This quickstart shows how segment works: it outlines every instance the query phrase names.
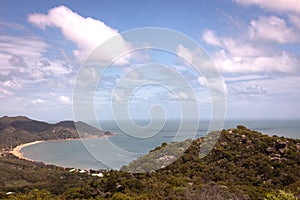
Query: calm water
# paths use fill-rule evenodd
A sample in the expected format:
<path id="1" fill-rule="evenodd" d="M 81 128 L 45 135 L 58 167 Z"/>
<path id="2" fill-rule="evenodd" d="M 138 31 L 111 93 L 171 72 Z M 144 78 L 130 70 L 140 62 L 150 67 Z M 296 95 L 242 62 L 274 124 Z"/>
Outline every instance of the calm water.
<path id="1" fill-rule="evenodd" d="M 208 122 L 200 122 L 198 132 L 193 133 L 187 128 L 180 133 L 174 138 L 175 133 L 178 130 L 179 124 L 173 121 L 174 122 L 167 122 L 164 127 L 160 132 L 156 133 L 156 130 L 147 129 L 146 131 L 148 135 L 153 135 L 152 137 L 144 139 L 142 138 L 136 138 L 126 134 L 114 123 L 108 122 L 101 124 L 102 128 L 119 134 L 118 135 L 108 138 L 89 139 L 68 141 L 46 142 L 25 147 L 21 150 L 24 156 L 34 160 L 65 167 L 73 167 L 83 169 L 101 169 L 111 168 L 118 169 L 122 166 L 128 164 L 129 162 L 146 153 L 165 142 L 178 141 L 184 140 L 188 138 L 196 138 L 207 134 Z M 300 138 L 300 121 L 293 120 L 285 121 L 226 121 L 224 127 L 226 129 L 231 128 L 241 124 L 246 126 L 247 128 L 271 135 L 275 135 L 296 138 Z"/>

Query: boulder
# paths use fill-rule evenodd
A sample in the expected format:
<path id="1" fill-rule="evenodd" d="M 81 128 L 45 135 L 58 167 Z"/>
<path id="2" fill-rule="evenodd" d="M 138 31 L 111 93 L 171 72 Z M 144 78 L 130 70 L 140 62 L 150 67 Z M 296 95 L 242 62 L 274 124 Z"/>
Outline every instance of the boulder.
<path id="1" fill-rule="evenodd" d="M 287 142 L 285 141 L 277 140 L 275 143 L 275 148 L 276 150 L 283 149 L 287 147 Z"/>

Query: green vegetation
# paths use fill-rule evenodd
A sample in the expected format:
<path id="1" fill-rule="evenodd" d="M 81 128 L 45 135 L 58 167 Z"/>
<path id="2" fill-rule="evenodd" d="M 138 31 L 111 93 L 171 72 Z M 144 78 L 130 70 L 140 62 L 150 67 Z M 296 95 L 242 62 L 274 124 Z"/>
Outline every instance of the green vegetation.
<path id="1" fill-rule="evenodd" d="M 279 191 L 269 193 L 265 196 L 267 197 L 263 199 L 265 200 L 296 200 L 296 198 L 292 193 L 283 191 L 284 190 L 277 190 Z"/>
<path id="2" fill-rule="evenodd" d="M 93 177 L 87 173 L 83 174 L 78 173 L 54 166 L 46 166 L 41 163 L 35 163 L 17 159 L 10 155 L 0 158 L 0 199 L 144 199 L 212 199 L 217 200 L 226 199 L 288 199 L 292 200 L 300 197 L 300 140 L 274 136 L 272 137 L 251 130 L 239 125 L 237 129 L 225 130 L 215 134 L 221 134 L 218 142 L 207 156 L 200 159 L 198 150 L 210 148 L 208 144 L 213 140 L 207 139 L 206 144 L 202 137 L 192 141 L 187 141 L 180 143 L 165 144 L 153 150 L 147 155 L 133 162 L 122 169 L 130 171 L 131 167 L 142 169 L 150 162 L 154 162 L 167 152 L 178 152 L 187 144 L 191 144 L 187 150 L 176 160 L 164 168 L 164 163 L 157 162 L 159 170 L 143 173 L 133 173 L 118 171 L 109 171 L 103 172 L 103 177 Z M 166 151 L 169 147 L 172 151 Z M 5 194 L 12 191 L 12 194 Z"/>

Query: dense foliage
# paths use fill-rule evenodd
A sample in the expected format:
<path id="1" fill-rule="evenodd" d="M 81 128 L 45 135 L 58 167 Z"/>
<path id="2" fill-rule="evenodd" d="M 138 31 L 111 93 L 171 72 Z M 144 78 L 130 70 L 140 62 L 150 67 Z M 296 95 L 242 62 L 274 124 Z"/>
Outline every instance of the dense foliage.
<path id="1" fill-rule="evenodd" d="M 12 199 L 125 199 L 212 199 L 216 200 L 223 199 L 296 199 L 300 194 L 300 140 L 274 136 L 271 137 L 248 129 L 239 125 L 237 129 L 222 131 L 218 142 L 207 156 L 200 159 L 199 150 L 204 143 L 202 138 L 193 140 L 187 151 L 178 159 L 168 166 L 157 171 L 136 174 L 118 171 L 111 171 L 103 172 L 104 177 L 94 177 L 90 175 L 71 172 L 67 169 L 19 160 L 10 156 L 0 159 L 1 175 L 1 198 Z M 146 155 L 122 169 L 128 168 L 137 164 L 137 162 L 150 157 Z M 153 151 L 160 151 L 169 145 L 164 144 Z M 9 190 L 14 194 L 6 194 Z M 157 157 L 152 157 L 154 163 Z"/>

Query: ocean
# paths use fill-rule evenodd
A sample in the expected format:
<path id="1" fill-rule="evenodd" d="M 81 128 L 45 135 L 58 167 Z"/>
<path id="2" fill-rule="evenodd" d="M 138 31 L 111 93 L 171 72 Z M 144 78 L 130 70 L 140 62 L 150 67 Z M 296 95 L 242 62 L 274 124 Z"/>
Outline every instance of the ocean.
<path id="1" fill-rule="evenodd" d="M 180 124 L 176 121 L 168 121 L 165 125 L 158 133 L 156 129 L 145 129 L 143 134 L 151 136 L 147 138 L 138 138 L 124 132 L 113 122 L 103 122 L 101 126 L 103 130 L 110 131 L 118 134 L 108 138 L 103 138 L 62 141 L 46 142 L 24 147 L 20 152 L 29 159 L 54 165 L 73 168 L 84 169 L 118 169 L 127 164 L 131 161 L 147 153 L 164 142 L 169 143 L 173 141 L 182 141 L 189 138 L 193 139 L 206 135 L 209 124 L 209 122 L 200 122 L 197 132 L 193 133 L 187 128 L 175 136 L 177 130 Z M 255 130 L 270 135 L 275 135 L 293 138 L 299 138 L 300 134 L 300 120 L 246 120 L 242 121 L 232 120 L 225 122 L 224 129 L 234 128 L 238 125 L 243 125 L 252 130 Z M 140 125 L 143 125 L 144 121 L 140 121 Z"/>

